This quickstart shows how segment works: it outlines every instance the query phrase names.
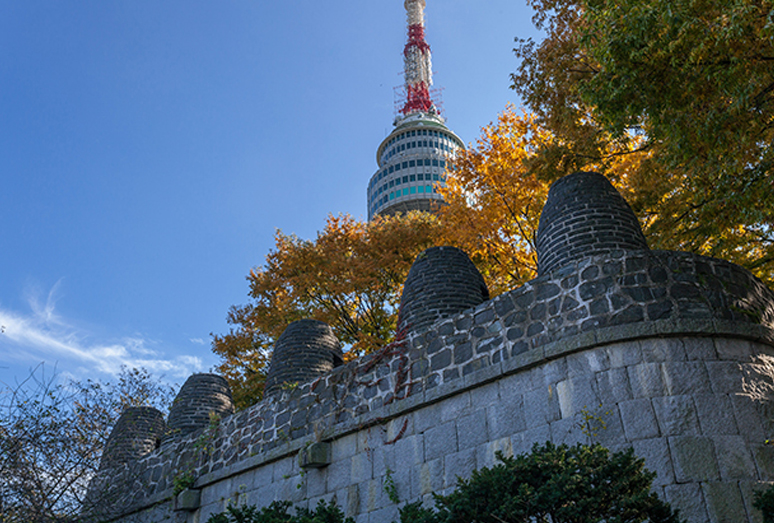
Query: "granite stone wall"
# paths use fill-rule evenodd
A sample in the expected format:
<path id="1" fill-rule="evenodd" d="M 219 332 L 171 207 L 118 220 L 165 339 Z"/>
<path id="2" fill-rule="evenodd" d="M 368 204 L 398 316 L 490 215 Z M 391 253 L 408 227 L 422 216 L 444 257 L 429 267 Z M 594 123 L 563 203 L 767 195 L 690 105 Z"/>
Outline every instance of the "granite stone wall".
<path id="1" fill-rule="evenodd" d="M 249 409 L 224 418 L 218 426 L 162 443 L 161 448 L 110 475 L 132 484 L 132 497 L 118 504 L 134 518 L 164 510 L 179 521 L 204 521 L 209 513 L 222 510 L 225 503 L 241 501 L 263 505 L 275 499 L 288 499 L 302 505 L 334 497 L 358 522 L 389 523 L 398 509 L 384 493 L 383 484 L 389 474 L 402 500 L 416 500 L 452 488 L 456 476 L 493 463 L 494 451 L 525 452 L 536 442 L 571 443 L 590 440 L 581 428 L 588 413 L 606 423 L 594 439 L 615 450 L 631 446 L 658 475 L 655 489 L 694 521 L 756 521 L 749 502 L 755 486 L 774 479 L 771 449 L 762 443 L 771 435 L 771 391 L 774 386 L 774 336 L 771 331 L 774 297 L 771 291 L 742 269 L 725 262 L 682 253 L 621 251 L 572 264 L 469 310 L 435 323 L 430 329 L 292 389 L 283 390 Z M 190 472 L 201 495 L 200 507 L 191 512 L 173 512 L 173 478 Z M 318 442 L 331 444 L 331 464 L 318 469 L 301 470 L 298 456 Z"/>

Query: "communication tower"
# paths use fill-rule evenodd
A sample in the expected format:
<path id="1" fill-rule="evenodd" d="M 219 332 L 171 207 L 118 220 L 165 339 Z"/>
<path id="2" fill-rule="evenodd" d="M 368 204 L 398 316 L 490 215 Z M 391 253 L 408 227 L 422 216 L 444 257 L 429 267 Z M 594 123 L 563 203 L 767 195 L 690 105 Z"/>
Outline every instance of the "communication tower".
<path id="1" fill-rule="evenodd" d="M 394 129 L 382 142 L 377 150 L 378 171 L 371 177 L 367 191 L 368 213 L 369 221 L 377 215 L 387 215 L 414 210 L 431 211 L 443 201 L 437 191 L 438 186 L 444 186 L 447 163 L 464 144 L 458 136 L 446 127 L 445 120 L 431 94 L 432 78 L 431 54 L 430 47 L 425 39 L 424 11 L 427 0 L 405 0 L 408 25 L 407 43 L 404 48 L 404 101 L 393 123 Z"/>

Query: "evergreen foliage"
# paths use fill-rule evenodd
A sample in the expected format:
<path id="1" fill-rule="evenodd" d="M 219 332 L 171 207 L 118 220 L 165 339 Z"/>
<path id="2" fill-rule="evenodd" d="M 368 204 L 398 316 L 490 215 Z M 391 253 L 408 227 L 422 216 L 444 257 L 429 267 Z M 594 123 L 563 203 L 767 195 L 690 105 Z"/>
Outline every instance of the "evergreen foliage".
<path id="1" fill-rule="evenodd" d="M 288 512 L 292 504 L 286 501 L 281 502 L 277 501 L 272 502 L 269 506 L 259 509 L 255 506 L 229 506 L 225 512 L 211 515 L 206 523 L 354 523 L 353 518 L 345 518 L 340 508 L 332 500 L 328 505 L 321 500 L 315 509 L 295 508 L 295 515 Z"/>
<path id="2" fill-rule="evenodd" d="M 458 479 L 457 489 L 448 496 L 436 496 L 436 510 L 423 508 L 420 503 L 409 504 L 401 509 L 401 523 L 530 523 L 681 523 L 678 514 L 649 490 L 655 474 L 644 469 L 644 461 L 634 456 L 632 449 L 612 454 L 600 445 L 557 446 L 548 442 L 542 446 L 536 444 L 530 454 L 508 457 L 497 454 L 500 463 L 491 468 L 483 468 L 474 472 L 470 480 Z"/>
<path id="3" fill-rule="evenodd" d="M 762 512 L 763 518 L 763 523 L 774 523 L 774 485 L 772 485 L 764 491 L 756 492 L 753 504 L 754 507 Z"/>

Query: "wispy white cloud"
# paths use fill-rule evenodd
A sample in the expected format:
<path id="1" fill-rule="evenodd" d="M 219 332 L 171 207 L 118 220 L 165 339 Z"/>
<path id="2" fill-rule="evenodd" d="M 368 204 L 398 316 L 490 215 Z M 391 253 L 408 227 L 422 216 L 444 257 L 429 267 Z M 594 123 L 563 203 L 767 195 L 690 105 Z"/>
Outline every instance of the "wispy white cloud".
<path id="1" fill-rule="evenodd" d="M 191 338 L 189 341 L 192 343 L 199 345 L 206 345 L 207 343 L 204 339 L 200 338 Z"/>
<path id="2" fill-rule="evenodd" d="M 57 313 L 56 302 L 61 296 L 61 280 L 45 294 L 45 299 L 41 299 L 42 292 L 31 292 L 27 293 L 28 312 L 13 311 L 0 308 L 0 360 L 17 363 L 56 362 L 59 368 L 73 367 L 88 373 L 117 374 L 123 365 L 131 367 L 143 367 L 157 375 L 164 374 L 170 378 L 184 378 L 192 373 L 205 369 L 201 358 L 188 355 L 168 356 L 158 347 L 159 343 L 136 336 L 110 340 L 98 339 L 93 333 L 85 331 Z"/>

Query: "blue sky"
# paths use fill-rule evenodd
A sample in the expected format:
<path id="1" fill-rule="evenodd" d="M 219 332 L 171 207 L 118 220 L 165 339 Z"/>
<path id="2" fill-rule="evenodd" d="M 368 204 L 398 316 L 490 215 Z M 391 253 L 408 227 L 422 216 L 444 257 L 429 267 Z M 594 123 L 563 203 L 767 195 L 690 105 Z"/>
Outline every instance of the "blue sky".
<path id="1" fill-rule="evenodd" d="M 122 365 L 142 366 L 179 384 L 191 373 L 210 369 L 218 360 L 210 351 L 210 333 L 225 333 L 228 306 L 246 302 L 248 269 L 263 263 L 277 229 L 311 239 L 330 213 L 366 218 L 365 187 L 376 168 L 375 149 L 392 128 L 396 88 L 402 84 L 402 51 L 405 39 L 405 13 L 402 0 L 287 0 L 283 1 L 109 0 L 0 0 L 0 382 L 11 383 L 41 362 L 68 377 L 109 379 Z M 518 64 L 512 52 L 514 37 L 537 37 L 526 0 L 427 0 L 427 38 L 432 48 L 436 87 L 441 87 L 448 126 L 469 144 L 508 102 L 520 103 L 509 87 L 509 75 Z"/>

